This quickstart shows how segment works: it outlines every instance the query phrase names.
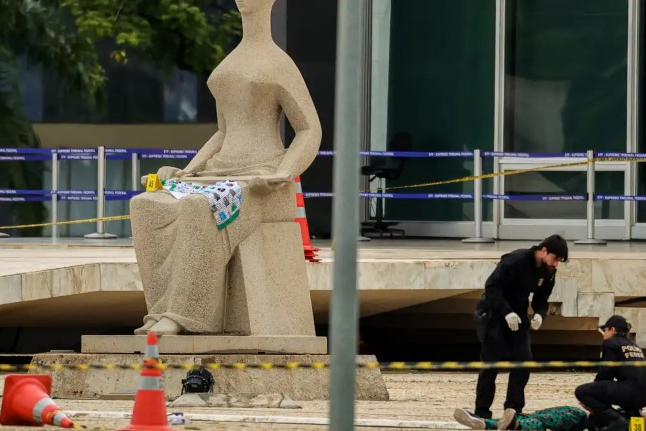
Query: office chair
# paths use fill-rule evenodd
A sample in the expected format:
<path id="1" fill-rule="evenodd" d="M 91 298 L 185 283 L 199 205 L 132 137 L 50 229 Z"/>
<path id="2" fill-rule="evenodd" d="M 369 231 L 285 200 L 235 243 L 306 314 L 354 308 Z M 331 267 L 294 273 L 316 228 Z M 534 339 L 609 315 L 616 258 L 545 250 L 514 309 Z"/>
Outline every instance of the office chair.
<path id="1" fill-rule="evenodd" d="M 406 158 L 398 157 L 387 158 L 383 157 L 378 157 L 370 161 L 370 165 L 362 166 L 361 170 L 361 174 L 369 177 L 369 183 L 378 178 L 379 182 L 377 193 L 383 193 L 383 182 L 386 180 L 396 180 L 400 178 L 405 164 Z M 398 233 L 403 237 L 406 232 L 402 229 L 397 229 L 390 227 L 398 224 L 398 222 L 383 222 L 383 198 L 376 198 L 376 214 L 374 220 L 362 222 L 361 234 L 363 235 L 367 232 L 377 232 L 381 238 L 385 234 L 390 234 L 391 239 L 394 233 Z M 411 151 L 412 147 L 412 137 L 407 133 L 397 133 L 390 140 L 387 151 L 398 152 Z M 389 160 L 393 161 L 394 166 L 387 166 L 386 163 Z"/>

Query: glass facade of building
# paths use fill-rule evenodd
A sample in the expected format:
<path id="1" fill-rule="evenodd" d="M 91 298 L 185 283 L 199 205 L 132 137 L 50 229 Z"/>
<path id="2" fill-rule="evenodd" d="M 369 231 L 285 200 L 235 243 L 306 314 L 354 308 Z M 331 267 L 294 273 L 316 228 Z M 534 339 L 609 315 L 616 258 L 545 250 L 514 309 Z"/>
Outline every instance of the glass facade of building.
<path id="1" fill-rule="evenodd" d="M 545 153 L 584 152 L 588 150 L 616 152 L 646 152 L 646 142 L 640 127 L 644 118 L 644 31 L 646 13 L 641 0 L 373 0 L 371 150 L 385 150 L 392 135 L 406 132 L 412 136 L 413 151 L 482 151 Z M 129 64 L 108 66 L 108 109 L 99 113 L 79 101 L 66 98 L 41 70 L 24 66 L 21 86 L 26 112 L 31 120 L 41 123 L 134 124 L 190 124 L 215 122 L 214 101 L 205 85 L 206 77 L 177 70 L 164 75 L 148 65 L 133 61 Z M 556 202 L 484 200 L 484 235 L 504 239 L 538 239 L 551 232 L 559 232 L 571 239 L 586 237 L 586 201 Z M 385 200 L 385 219 L 400 221 L 409 236 L 466 237 L 473 235 L 474 205 L 472 199 L 414 200 Z M 583 195 L 587 194 L 586 166 L 504 176 L 483 181 L 484 192 L 515 195 Z M 604 239 L 646 238 L 646 202 L 595 201 L 597 236 Z M 409 158 L 399 179 L 387 181 L 386 186 L 406 186 L 473 175 L 473 158 Z M 646 195 L 646 174 L 640 162 L 596 163 L 596 193 L 607 195 Z M 584 159 L 486 157 L 483 164 L 484 173 L 543 166 Z M 62 167 L 61 188 L 95 188 L 94 162 L 66 162 L 75 168 Z M 129 162 L 109 162 L 110 175 L 108 189 L 130 189 Z M 310 80 L 323 79 L 310 70 L 328 65 L 311 59 L 302 45 L 286 46 Z M 400 191 L 420 193 L 473 193 L 472 181 L 438 186 L 413 188 Z M 92 203 L 63 204 L 59 219 L 91 217 Z M 292 15 L 289 26 L 282 23 L 289 32 L 307 32 L 309 28 Z M 109 202 L 107 215 L 127 213 L 127 202 Z M 142 173 L 155 171 L 164 161 L 142 161 Z M 76 235 L 92 232 L 92 226 L 71 226 L 67 234 Z M 122 224 L 118 235 L 129 235 L 127 222 Z M 289 15 L 290 3 L 303 0 L 283 0 Z M 333 91 L 326 91 L 324 97 L 333 98 Z M 309 81 L 310 89 L 322 85 Z M 327 126 L 326 139 L 334 132 Z M 333 25 L 325 37 L 333 37 Z M 300 37 L 288 33 L 288 41 Z M 312 61 L 305 68 L 303 57 Z M 329 191 L 314 187 L 309 191 Z"/>
<path id="2" fill-rule="evenodd" d="M 646 151 L 639 129 L 643 115 L 638 104 L 644 73 L 637 73 L 644 64 L 643 41 L 644 10 L 639 0 L 422 0 L 392 1 L 391 10 L 387 137 L 402 131 L 412 134 L 414 151 L 465 151 L 474 150 L 523 153 L 616 152 Z M 486 234 L 509 239 L 535 239 L 549 231 L 560 232 L 572 239 L 585 237 L 586 201 L 561 202 L 484 200 L 484 217 Z M 386 200 L 386 219 L 401 220 L 409 234 L 437 236 L 471 236 L 474 204 L 466 200 Z M 484 192 L 511 195 L 587 195 L 586 166 L 582 166 L 511 175 L 483 181 Z M 640 224 L 646 220 L 646 205 L 621 201 L 595 201 L 595 216 L 599 238 L 622 239 L 644 237 Z M 461 158 L 437 159 L 410 159 L 400 180 L 388 181 L 388 186 L 412 185 L 473 175 L 473 160 Z M 607 162 L 596 164 L 595 193 L 605 195 L 646 195 L 646 177 L 638 163 Z M 586 159 L 490 157 L 484 159 L 483 172 L 531 168 Z M 397 191 L 440 193 L 470 193 L 473 189 L 471 181 L 446 185 Z"/>

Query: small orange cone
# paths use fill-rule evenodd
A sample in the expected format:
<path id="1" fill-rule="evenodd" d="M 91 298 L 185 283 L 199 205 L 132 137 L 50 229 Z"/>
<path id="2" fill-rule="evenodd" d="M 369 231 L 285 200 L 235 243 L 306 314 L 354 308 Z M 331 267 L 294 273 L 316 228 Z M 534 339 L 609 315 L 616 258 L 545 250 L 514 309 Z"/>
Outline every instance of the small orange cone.
<path id="1" fill-rule="evenodd" d="M 135 398 L 135 403 L 130 425 L 122 430 L 137 431 L 168 431 L 172 430 L 168 423 L 162 373 L 160 369 L 156 368 L 160 363 L 159 358 L 158 338 L 156 333 L 149 333 L 147 336 L 147 345 L 144 357 L 144 367 L 141 371 L 140 376 L 140 383 Z"/>
<path id="2" fill-rule="evenodd" d="M 66 428 L 77 428 L 71 420 L 61 410 L 50 397 L 51 391 L 51 375 L 7 375 L 3 395 L 2 408 L 0 414 L 0 424 L 5 425 L 32 426 L 54 425 Z"/>
<path id="3" fill-rule="evenodd" d="M 294 221 L 300 223 L 303 244 L 305 259 L 311 262 L 320 262 L 320 259 L 316 256 L 319 249 L 312 246 L 306 216 L 304 200 L 300 178 L 301 177 L 296 177 L 295 181 L 296 185 L 296 191 L 297 213 L 296 217 Z"/>

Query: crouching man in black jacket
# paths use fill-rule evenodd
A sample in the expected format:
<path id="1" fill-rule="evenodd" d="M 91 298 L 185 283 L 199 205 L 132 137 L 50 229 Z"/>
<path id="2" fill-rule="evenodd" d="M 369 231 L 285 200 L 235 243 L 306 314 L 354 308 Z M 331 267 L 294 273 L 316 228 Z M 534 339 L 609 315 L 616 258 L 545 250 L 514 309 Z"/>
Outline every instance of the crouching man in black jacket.
<path id="1" fill-rule="evenodd" d="M 611 407 L 615 405 L 625 411 L 625 416 L 640 416 L 639 410 L 646 406 L 646 367 L 622 366 L 620 367 L 600 367 L 594 382 L 582 385 L 576 388 L 575 396 L 591 414 L 590 419 L 591 425 L 600 430 L 611 431 L 617 431 L 628 430 L 629 420 Z M 646 360 L 642 350 L 632 341 L 627 339 L 631 326 L 623 316 L 615 315 L 610 317 L 606 323 L 599 328 L 603 331 L 602 360 L 615 362 L 634 361 L 642 362 Z"/>
<path id="2" fill-rule="evenodd" d="M 523 361 L 532 360 L 529 332 L 530 327 L 535 330 L 539 329 L 548 312 L 548 299 L 554 287 L 556 270 L 560 262 L 568 261 L 568 243 L 560 235 L 553 235 L 543 240 L 539 245 L 526 249 L 519 249 L 503 255 L 497 266 L 485 283 L 485 292 L 478 304 L 476 315 L 478 319 L 478 335 L 482 344 L 481 361 Z M 498 373 L 497 369 L 484 369 L 479 372 L 476 393 L 475 414 L 482 418 L 491 418 L 492 414 L 490 409 L 495 395 L 495 381 Z M 511 408 L 520 414 L 525 404 L 524 390 L 530 376 L 529 369 L 511 369 L 504 408 Z M 528 318 L 529 296 L 533 292 L 532 307 L 534 314 L 530 322 Z"/>

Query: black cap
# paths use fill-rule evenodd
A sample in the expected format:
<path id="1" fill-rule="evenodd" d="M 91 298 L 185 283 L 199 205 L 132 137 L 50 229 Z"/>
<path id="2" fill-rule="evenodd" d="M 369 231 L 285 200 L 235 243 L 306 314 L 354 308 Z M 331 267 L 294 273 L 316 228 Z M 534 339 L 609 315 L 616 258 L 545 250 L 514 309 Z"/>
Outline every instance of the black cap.
<path id="1" fill-rule="evenodd" d="M 604 325 L 599 326 L 600 329 L 604 329 L 609 327 L 613 327 L 619 332 L 629 332 L 629 325 L 627 321 L 623 316 L 619 315 L 613 315 L 608 319 Z"/>

